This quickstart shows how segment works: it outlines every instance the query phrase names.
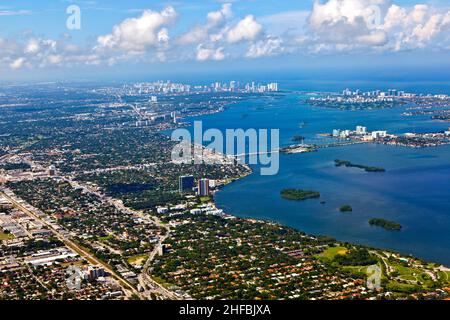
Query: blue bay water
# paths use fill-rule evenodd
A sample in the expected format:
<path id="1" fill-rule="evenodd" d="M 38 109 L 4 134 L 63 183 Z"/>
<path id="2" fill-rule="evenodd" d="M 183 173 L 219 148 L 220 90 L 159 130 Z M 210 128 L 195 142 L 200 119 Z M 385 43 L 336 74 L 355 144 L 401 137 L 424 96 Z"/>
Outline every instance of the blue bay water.
<path id="1" fill-rule="evenodd" d="M 274 220 L 312 234 L 333 236 L 339 240 L 395 250 L 445 264 L 450 266 L 450 146 L 420 149 L 370 144 L 360 144 L 345 147 L 322 149 L 317 152 L 304 154 L 280 155 L 280 169 L 278 174 L 273 176 L 261 176 L 256 166 L 252 175 L 227 186 L 215 195 L 217 205 L 229 213 L 239 216 Z M 202 119 L 204 129 L 217 128 L 223 131 L 230 128 L 280 128 L 280 144 L 284 146 L 292 144 L 291 139 L 295 134 L 307 137 L 306 143 L 324 141 L 316 134 L 330 132 L 335 128 L 352 129 L 357 125 L 367 126 L 369 130 L 386 130 L 391 133 L 441 131 L 448 128 L 449 123 L 430 120 L 429 116 L 407 117 L 401 115 L 405 107 L 377 110 L 339 110 L 307 106 L 299 93 L 291 93 L 274 98 L 260 98 L 241 102 L 231 107 L 224 112 L 192 119 Z M 285 200 L 280 197 L 280 191 L 285 188 L 313 189 L 321 192 L 321 198 L 299 202 Z M 384 167 L 388 171 L 384 173 L 368 173 L 356 168 L 334 167 L 334 159 L 349 160 L 354 163 Z M 368 220 L 376 217 L 397 221 L 404 227 L 399 233 L 368 225 Z M 353 207 L 352 213 L 341 213 L 337 208 L 347 203 Z"/>

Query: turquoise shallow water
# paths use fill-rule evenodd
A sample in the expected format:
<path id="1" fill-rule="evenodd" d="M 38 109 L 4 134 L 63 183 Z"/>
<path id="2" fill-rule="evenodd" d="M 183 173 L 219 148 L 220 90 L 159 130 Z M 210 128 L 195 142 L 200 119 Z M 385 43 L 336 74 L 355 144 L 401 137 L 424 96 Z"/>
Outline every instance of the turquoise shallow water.
<path id="1" fill-rule="evenodd" d="M 280 156 L 280 172 L 274 176 L 261 176 L 255 166 L 255 173 L 226 187 L 215 196 L 219 207 L 234 215 L 275 220 L 309 233 L 333 236 L 340 240 L 393 249 L 438 262 L 450 265 L 450 146 L 422 149 L 416 149 L 370 144 L 362 144 L 344 147 L 323 149 L 313 153 Z M 221 113 L 201 117 L 204 128 L 216 128 L 223 130 L 230 128 L 280 128 L 281 145 L 289 145 L 293 136 L 298 134 L 307 137 L 306 143 L 318 141 L 317 133 L 331 132 L 333 128 L 352 129 L 357 125 L 365 125 L 370 130 L 386 130 L 392 133 L 438 131 L 448 128 L 448 123 L 432 121 L 427 117 L 401 117 L 404 107 L 380 110 L 346 111 L 305 106 L 299 94 L 291 93 L 275 99 L 258 99 L 242 102 Z M 320 200 L 288 201 L 280 198 L 280 191 L 284 188 L 298 188 L 318 190 L 322 196 Z M 355 168 L 334 167 L 334 159 L 345 159 L 359 164 L 380 166 L 388 170 L 384 173 L 368 173 Z M 402 231 L 394 232 L 370 226 L 368 220 L 374 217 L 380 217 L 399 222 L 403 227 Z M 350 204 L 354 211 L 345 215 L 337 210 L 342 204 Z M 306 126 L 300 128 L 302 121 Z"/>

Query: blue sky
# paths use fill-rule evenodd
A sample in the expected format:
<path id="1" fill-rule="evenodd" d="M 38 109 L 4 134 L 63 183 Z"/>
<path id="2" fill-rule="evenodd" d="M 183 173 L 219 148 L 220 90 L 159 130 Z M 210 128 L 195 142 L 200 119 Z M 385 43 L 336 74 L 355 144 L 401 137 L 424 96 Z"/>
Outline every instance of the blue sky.
<path id="1" fill-rule="evenodd" d="M 268 75 L 297 74 L 301 77 L 370 78 L 409 76 L 424 80 L 434 79 L 446 80 L 450 70 L 450 5 L 448 1 L 376 0 L 333 0 L 309 1 L 243 0 L 235 1 L 201 0 L 157 1 L 53 0 L 19 1 L 0 1 L 0 71 L 4 80 L 77 79 L 116 79 L 127 78 L 188 77 L 194 75 L 205 77 L 261 74 Z M 68 29 L 66 22 L 71 16 L 65 10 L 72 5 L 78 6 L 82 15 L 71 18 L 81 21 L 81 29 Z"/>

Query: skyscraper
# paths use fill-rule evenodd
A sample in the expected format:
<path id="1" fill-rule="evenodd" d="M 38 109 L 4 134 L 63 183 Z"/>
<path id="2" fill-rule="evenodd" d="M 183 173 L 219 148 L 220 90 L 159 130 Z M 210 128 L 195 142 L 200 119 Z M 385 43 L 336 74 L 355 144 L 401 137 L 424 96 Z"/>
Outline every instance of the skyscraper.
<path id="1" fill-rule="evenodd" d="M 367 128 L 363 126 L 357 126 L 356 129 L 356 133 L 359 134 L 366 134 L 367 130 Z"/>
<path id="2" fill-rule="evenodd" d="M 339 129 L 333 129 L 333 131 L 332 136 L 335 137 L 339 137 L 340 135 L 341 130 Z"/>
<path id="3" fill-rule="evenodd" d="M 192 190 L 194 186 L 194 177 L 192 176 L 180 176 L 179 179 L 179 192 L 182 193 L 188 192 L 192 191 Z"/>
<path id="4" fill-rule="evenodd" d="M 209 194 L 209 180 L 207 179 L 200 179 L 198 182 L 198 192 L 199 196 L 208 196 Z"/>
<path id="5" fill-rule="evenodd" d="M 267 85 L 267 89 L 268 91 L 277 92 L 278 90 L 278 83 L 270 83 Z"/>

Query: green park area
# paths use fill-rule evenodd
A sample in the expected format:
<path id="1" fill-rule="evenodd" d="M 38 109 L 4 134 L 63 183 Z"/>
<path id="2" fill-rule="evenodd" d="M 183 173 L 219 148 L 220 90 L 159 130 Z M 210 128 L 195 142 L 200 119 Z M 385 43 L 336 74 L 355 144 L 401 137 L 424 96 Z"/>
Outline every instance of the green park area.
<path id="1" fill-rule="evenodd" d="M 355 262 L 355 266 L 347 263 L 344 265 L 341 260 L 350 253 L 350 257 L 355 254 L 347 248 L 343 246 L 332 246 L 334 247 L 329 247 L 321 253 L 315 256 L 320 260 L 324 262 L 328 262 L 331 263 L 347 273 L 363 278 L 367 277 L 367 270 L 368 264 L 362 265 L 357 265 L 357 260 L 351 260 Z"/>
<path id="2" fill-rule="evenodd" d="M 0 241 L 6 240 L 10 240 L 15 238 L 14 237 L 13 235 L 9 233 L 5 233 L 1 231 L 0 232 Z"/>
<path id="3" fill-rule="evenodd" d="M 105 242 L 113 238 L 111 235 L 107 235 L 107 236 L 98 237 L 98 240 L 101 241 Z"/>
<path id="4" fill-rule="evenodd" d="M 344 247 L 340 246 L 337 246 L 333 247 L 328 247 L 326 250 L 316 256 L 320 259 L 323 258 L 331 260 L 333 260 L 336 255 L 345 255 L 348 251 L 348 249 Z"/>
<path id="5" fill-rule="evenodd" d="M 435 287 L 438 283 L 442 286 L 446 286 L 450 284 L 450 271 L 437 270 L 437 265 L 422 263 L 417 260 L 407 262 L 407 261 L 390 257 L 392 258 L 386 258 L 383 254 L 383 279 L 387 279 L 386 286 L 385 284 L 386 289 L 394 292 L 408 294 L 415 293 L 419 293 L 425 290 Z M 389 270 L 387 278 L 386 276 L 386 270 Z"/>
<path id="6" fill-rule="evenodd" d="M 200 197 L 200 202 L 203 203 L 208 203 L 212 201 L 212 198 L 209 196 L 204 196 Z"/>
<path id="7" fill-rule="evenodd" d="M 147 259 L 148 258 L 148 254 L 141 254 L 137 255 L 131 256 L 127 258 L 128 263 L 135 266 L 138 265 L 143 265 Z"/>

